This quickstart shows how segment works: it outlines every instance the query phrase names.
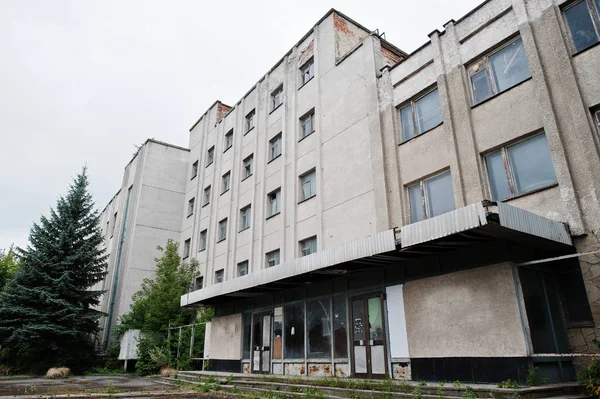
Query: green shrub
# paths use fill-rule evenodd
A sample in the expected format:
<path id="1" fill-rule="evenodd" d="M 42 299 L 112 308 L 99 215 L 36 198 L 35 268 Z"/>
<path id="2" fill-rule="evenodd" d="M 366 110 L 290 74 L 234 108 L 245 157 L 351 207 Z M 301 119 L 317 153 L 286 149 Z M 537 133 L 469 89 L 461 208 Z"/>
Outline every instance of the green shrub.
<path id="1" fill-rule="evenodd" d="M 600 360 L 594 357 L 592 361 L 588 367 L 578 374 L 577 379 L 582 383 L 585 393 L 595 398 L 600 398 Z M 594 340 L 594 343 L 598 346 L 600 346 L 598 341 Z"/>

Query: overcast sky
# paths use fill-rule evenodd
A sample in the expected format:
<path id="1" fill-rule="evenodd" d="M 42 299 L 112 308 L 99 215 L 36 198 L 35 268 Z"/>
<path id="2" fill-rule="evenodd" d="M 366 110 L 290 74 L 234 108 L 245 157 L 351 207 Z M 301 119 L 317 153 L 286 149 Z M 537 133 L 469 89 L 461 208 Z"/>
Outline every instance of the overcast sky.
<path id="1" fill-rule="evenodd" d="M 232 105 L 301 38 L 331 7 L 336 8 L 370 29 L 385 32 L 387 40 L 409 53 L 427 41 L 427 34 L 451 19 L 457 19 L 476 6 L 482 0 L 400 0 L 384 2 L 324 0 L 281 1 L 123 0 L 0 0 L 0 242 L 0 250 L 13 244 L 26 246 L 30 226 L 55 205 L 58 196 L 64 194 L 72 178 L 87 164 L 91 181 L 91 189 L 98 208 L 102 209 L 121 185 L 123 169 L 137 146 L 149 137 L 187 147 L 188 129 L 216 99 Z"/>

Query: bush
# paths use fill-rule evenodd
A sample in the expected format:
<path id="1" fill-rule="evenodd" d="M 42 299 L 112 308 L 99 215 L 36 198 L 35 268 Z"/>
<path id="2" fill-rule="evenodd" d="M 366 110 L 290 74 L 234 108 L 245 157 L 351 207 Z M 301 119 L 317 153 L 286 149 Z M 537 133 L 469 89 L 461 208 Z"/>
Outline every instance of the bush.
<path id="1" fill-rule="evenodd" d="M 9 367 L 2 364 L 0 364 L 0 376 L 6 376 L 10 374 L 11 370 Z"/>
<path id="2" fill-rule="evenodd" d="M 600 361 L 594 357 L 591 363 L 588 367 L 578 374 L 578 380 L 583 384 L 585 392 L 589 395 L 595 398 L 600 398 Z M 594 344 L 600 348 L 600 341 L 594 340 Z"/>
<path id="3" fill-rule="evenodd" d="M 156 346 L 149 350 L 149 355 L 151 359 L 154 363 L 156 367 L 160 369 L 167 368 L 171 365 L 170 356 L 170 352 L 168 348 Z"/>
<path id="4" fill-rule="evenodd" d="M 45 376 L 45 378 L 54 379 L 59 379 L 66 378 L 68 377 L 70 373 L 70 369 L 66 367 L 62 367 L 58 368 L 50 368 L 47 372 Z"/>

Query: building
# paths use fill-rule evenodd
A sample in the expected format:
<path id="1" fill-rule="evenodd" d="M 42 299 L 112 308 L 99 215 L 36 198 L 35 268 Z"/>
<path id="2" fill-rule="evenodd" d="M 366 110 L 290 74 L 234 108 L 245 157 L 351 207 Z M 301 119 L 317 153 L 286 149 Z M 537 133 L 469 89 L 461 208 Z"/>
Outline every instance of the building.
<path id="1" fill-rule="evenodd" d="M 100 310 L 108 314 L 100 320 L 101 335 L 98 343 L 106 347 L 110 339 L 111 329 L 117 325 L 120 317 L 129 311 L 133 294 L 140 289 L 143 279 L 153 277 L 156 265 L 155 259 L 161 255 L 157 245 L 164 246 L 168 239 L 179 240 L 181 232 L 181 220 L 184 209 L 184 199 L 186 184 L 185 176 L 188 166 L 189 150 L 152 139 L 148 139 L 139 149 L 125 168 L 121 189 L 115 195 L 101 213 L 100 218 L 104 240 L 103 247 L 108 251 L 108 273 L 104 281 L 94 288 L 106 291 L 101 298 Z"/>
<path id="2" fill-rule="evenodd" d="M 600 317 L 600 201 L 600 80 L 596 77 L 600 60 L 600 5 L 597 0 L 488 0 L 466 15 L 431 33 L 429 41 L 410 55 L 336 10 L 330 11 L 232 107 L 216 101 L 191 128 L 184 180 L 183 223 L 179 226 L 182 258 L 199 260 L 200 268 L 189 293 L 181 297 L 181 306 L 212 306 L 216 312 L 205 347 L 210 347 L 210 369 L 235 372 L 481 382 L 524 381 L 528 370 L 536 366 L 550 381 L 574 379 L 574 370 L 586 358 L 573 355 L 594 352 Z"/>

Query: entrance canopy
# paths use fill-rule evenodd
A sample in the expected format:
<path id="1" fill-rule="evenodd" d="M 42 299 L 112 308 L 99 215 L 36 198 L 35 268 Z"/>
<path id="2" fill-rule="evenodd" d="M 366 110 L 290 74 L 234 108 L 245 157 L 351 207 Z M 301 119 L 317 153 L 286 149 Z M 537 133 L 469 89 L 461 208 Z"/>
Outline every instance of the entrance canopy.
<path id="1" fill-rule="evenodd" d="M 460 208 L 442 215 L 404 226 L 400 229 L 392 229 L 345 243 L 265 269 L 203 288 L 181 296 L 181 306 L 212 305 L 293 288 L 306 284 L 371 268 L 392 266 L 429 256 L 473 247 L 479 244 L 500 241 L 510 242 L 540 250 L 556 253 L 569 253 L 573 251 L 571 239 L 567 225 L 506 204 L 483 201 Z"/>

